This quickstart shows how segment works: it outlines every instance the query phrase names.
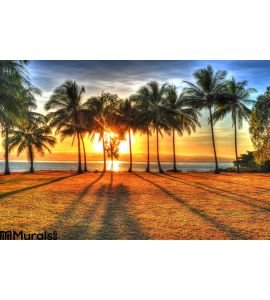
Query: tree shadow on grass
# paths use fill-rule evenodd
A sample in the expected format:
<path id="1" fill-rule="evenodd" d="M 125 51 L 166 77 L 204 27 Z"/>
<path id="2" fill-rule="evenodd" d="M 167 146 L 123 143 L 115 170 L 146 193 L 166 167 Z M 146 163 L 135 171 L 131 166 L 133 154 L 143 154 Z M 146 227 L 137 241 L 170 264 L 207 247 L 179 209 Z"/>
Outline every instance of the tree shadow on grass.
<path id="1" fill-rule="evenodd" d="M 225 197 L 236 202 L 242 203 L 246 205 L 250 206 L 254 208 L 268 212 L 270 211 L 270 208 L 259 205 L 245 201 L 245 200 L 236 199 L 233 197 L 231 196 L 239 196 L 237 197 L 245 198 L 252 201 L 262 202 L 264 204 L 268 204 L 269 206 L 269 202 L 267 201 L 241 194 L 233 192 L 219 188 L 201 183 L 197 182 L 192 182 L 192 183 L 188 180 L 170 175 L 171 174 L 164 174 L 164 176 L 157 174 L 152 173 L 154 174 L 154 175 L 169 179 L 169 180 L 178 181 L 187 185 L 194 187 L 198 189 L 201 189 L 211 193 Z M 233 195 L 229 196 L 226 194 Z"/>
<path id="2" fill-rule="evenodd" d="M 265 177 L 269 179 L 270 179 L 270 173 L 266 173 L 262 174 L 262 173 L 251 172 L 249 173 L 241 173 L 241 176 L 244 177 L 250 177 L 250 175 L 255 175 L 255 177 Z M 225 174 L 229 176 L 231 175 L 227 174 Z"/>
<path id="3" fill-rule="evenodd" d="M 58 182 L 71 177 L 77 176 L 79 174 L 71 174 L 73 175 L 58 177 L 60 178 L 53 179 L 49 181 L 39 184 L 32 186 L 26 187 L 16 190 L 8 192 L 7 192 L 0 194 L 0 200 L 9 196 L 11 196 L 18 193 L 27 191 L 40 187 L 48 185 L 53 183 Z"/>
<path id="4" fill-rule="evenodd" d="M 110 174 L 110 183 L 101 185 L 95 193 L 93 201 L 84 207 L 83 215 L 76 217 L 73 224 L 69 221 L 73 217 L 73 213 L 82 203 L 84 198 L 89 192 L 90 188 L 102 178 L 105 174 L 101 174 L 97 179 L 92 182 L 82 191 L 77 199 L 59 216 L 59 220 L 51 226 L 50 230 L 59 230 L 59 239 L 73 239 L 77 240 L 84 239 L 104 239 L 108 240 L 125 239 L 150 239 L 145 234 L 134 216 L 129 213 L 128 209 L 130 197 L 130 193 L 124 184 L 113 185 L 113 173 Z M 94 227 L 93 222 L 96 220 L 100 225 L 97 230 L 97 233 L 94 232 Z M 97 213 L 99 209 L 105 207 L 105 212 L 101 217 Z M 95 219 L 100 218 L 99 220 Z"/>
<path id="5" fill-rule="evenodd" d="M 78 240 L 83 238 L 88 231 L 88 227 L 91 220 L 92 215 L 87 215 L 89 216 L 84 215 L 82 219 L 78 220 L 77 225 L 70 225 L 70 219 L 77 207 L 79 207 L 83 201 L 84 198 L 90 190 L 92 186 L 102 179 L 104 172 L 101 175 L 85 187 L 79 195 L 61 214 L 56 222 L 50 226 L 50 230 L 57 230 L 63 228 L 65 233 L 64 232 L 64 237 L 68 239 L 74 239 Z M 93 201 L 86 210 L 93 212 L 91 213 L 93 214 L 95 210 L 97 205 L 97 201 Z M 60 239 L 62 238 L 60 235 Z"/>
<path id="6" fill-rule="evenodd" d="M 149 238 L 144 232 L 135 217 L 129 212 L 130 200 L 130 192 L 127 187 L 123 184 L 118 184 L 115 186 L 113 186 L 113 173 L 111 173 L 111 181 L 109 185 L 105 185 L 100 187 L 96 194 L 97 198 L 102 198 L 105 202 L 105 212 L 102 219 L 102 223 L 100 228 L 97 233 L 95 239 L 112 240 L 122 239 L 135 240 L 144 240 Z"/>
<path id="7" fill-rule="evenodd" d="M 135 173 L 132 173 L 136 176 L 155 186 L 161 190 L 161 191 L 169 196 L 174 200 L 183 206 L 188 210 L 213 226 L 220 231 L 226 234 L 232 239 L 238 239 L 245 240 L 250 238 L 244 234 L 241 233 L 225 224 L 222 223 L 218 221 L 213 217 L 198 209 L 189 204 L 189 203 L 178 196 L 175 195 L 160 185 L 156 183 L 149 179 L 147 179 L 140 175 Z M 167 178 L 157 174 L 153 173 L 151 174 L 156 175 L 161 177 L 163 178 Z"/>
<path id="8" fill-rule="evenodd" d="M 228 183 L 237 185 L 246 186 L 246 187 L 258 189 L 263 191 L 268 192 L 270 191 L 270 189 L 262 187 L 257 187 L 242 183 L 238 182 L 231 181 L 222 179 L 222 180 L 214 178 L 209 178 L 208 176 L 207 180 L 216 181 L 221 182 L 221 181 L 225 183 Z M 182 173 L 183 174 L 186 176 L 190 176 L 196 178 L 202 179 L 204 178 L 198 175 Z M 224 175 L 223 172 L 222 175 Z M 171 175 L 167 174 L 168 175 L 170 176 Z M 172 178 L 173 176 L 171 174 Z M 226 175 L 228 175 L 227 173 Z"/>

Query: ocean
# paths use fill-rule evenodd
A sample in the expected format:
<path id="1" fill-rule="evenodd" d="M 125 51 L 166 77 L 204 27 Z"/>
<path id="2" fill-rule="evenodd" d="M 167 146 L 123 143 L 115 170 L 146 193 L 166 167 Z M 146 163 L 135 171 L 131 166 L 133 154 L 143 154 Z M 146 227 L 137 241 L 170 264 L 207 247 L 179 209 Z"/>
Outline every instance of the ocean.
<path id="1" fill-rule="evenodd" d="M 44 162 L 40 162 L 36 161 L 38 162 L 34 162 L 34 170 L 57 170 L 62 171 L 77 170 L 77 162 L 73 161 L 66 161 Z M 198 171 L 203 172 L 212 171 L 214 168 L 214 162 L 177 162 L 177 168 L 182 171 Z M 22 161 L 10 161 L 10 168 L 11 172 L 24 172 L 29 170 L 29 163 Z M 113 167 L 114 171 L 127 171 L 129 167 L 129 162 L 123 161 L 114 161 L 114 165 Z M 89 171 L 99 170 L 100 172 L 103 168 L 103 161 L 92 161 L 87 164 Z M 133 162 L 133 171 L 145 171 L 146 167 L 146 162 Z M 173 164 L 169 162 L 161 162 L 162 167 L 165 171 L 173 168 Z M 233 163 L 227 162 L 218 163 L 220 168 L 226 168 L 233 167 Z M 151 162 L 150 166 L 152 171 L 158 171 L 157 162 Z M 4 171 L 4 161 L 0 161 L 0 173 Z M 111 164 L 110 160 L 107 164 L 107 169 L 110 170 L 111 168 Z"/>

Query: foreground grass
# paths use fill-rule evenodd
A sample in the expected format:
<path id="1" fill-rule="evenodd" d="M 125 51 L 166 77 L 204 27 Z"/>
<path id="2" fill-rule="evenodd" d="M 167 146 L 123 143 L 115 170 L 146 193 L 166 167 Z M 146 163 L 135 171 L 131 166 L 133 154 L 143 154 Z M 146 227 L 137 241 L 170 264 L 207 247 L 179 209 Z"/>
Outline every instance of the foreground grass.
<path id="1" fill-rule="evenodd" d="M 270 239 L 270 175 L 264 174 L 240 174 L 226 173 L 218 175 L 207 173 L 168 173 L 164 175 L 141 173 L 108 173 L 104 175 L 90 173 L 79 175 L 69 172 L 41 172 L 34 174 L 14 174 L 10 176 L 0 176 L 0 230 L 23 230 L 28 233 L 57 230 L 59 239 Z"/>

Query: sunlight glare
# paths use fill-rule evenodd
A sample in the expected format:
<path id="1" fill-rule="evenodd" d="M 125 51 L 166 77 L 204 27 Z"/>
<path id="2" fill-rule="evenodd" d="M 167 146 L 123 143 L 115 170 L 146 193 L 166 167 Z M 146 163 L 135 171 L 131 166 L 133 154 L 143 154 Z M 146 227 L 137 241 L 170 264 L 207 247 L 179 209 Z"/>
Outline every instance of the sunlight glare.
<path id="1" fill-rule="evenodd" d="M 99 153 L 103 152 L 103 147 L 102 142 L 103 141 L 99 140 L 99 135 L 97 132 L 94 136 L 93 145 L 94 151 Z"/>
<path id="2" fill-rule="evenodd" d="M 121 153 L 125 153 L 123 154 L 129 153 L 129 138 L 127 133 L 125 136 L 125 139 L 122 141 L 121 142 L 119 146 L 119 152 Z M 134 141 L 134 137 L 132 133 L 131 135 L 131 142 L 133 145 Z"/>
<path id="3" fill-rule="evenodd" d="M 120 162 L 118 160 L 114 160 L 113 162 L 113 171 L 115 172 L 119 172 L 120 170 Z M 112 162 L 111 160 L 107 160 L 106 163 L 106 168 L 109 172 L 110 171 L 112 170 Z"/>
<path id="4" fill-rule="evenodd" d="M 103 151 L 103 147 L 102 142 L 103 141 L 99 140 L 99 134 L 96 133 L 94 136 L 93 145 L 94 151 L 98 153 L 102 153 Z M 125 137 L 125 139 L 120 142 L 119 149 L 119 153 L 125 154 L 129 153 L 129 145 L 128 134 L 126 134 Z M 114 132 L 107 132 L 103 135 L 105 135 L 105 139 L 116 134 L 112 133 Z M 131 133 L 131 140 L 132 146 L 135 142 L 135 139 L 133 133 Z"/>

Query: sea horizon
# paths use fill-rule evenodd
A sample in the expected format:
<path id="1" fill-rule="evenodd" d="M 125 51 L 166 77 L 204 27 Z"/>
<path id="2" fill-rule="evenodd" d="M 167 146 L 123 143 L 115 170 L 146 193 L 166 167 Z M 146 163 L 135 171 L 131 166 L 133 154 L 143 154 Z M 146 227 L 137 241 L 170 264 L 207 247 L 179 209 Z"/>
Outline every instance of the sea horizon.
<path id="1" fill-rule="evenodd" d="M 52 171 L 77 171 L 77 161 L 34 161 L 34 169 L 37 171 L 45 170 Z M 203 172 L 212 171 L 215 166 L 215 162 L 205 161 L 197 162 L 177 161 L 177 168 L 182 171 L 196 171 Z M 16 161 L 12 160 L 10 163 L 10 168 L 11 172 L 25 172 L 29 170 L 30 163 L 26 161 Z M 98 160 L 96 161 L 91 161 L 87 162 L 87 167 L 89 171 L 103 171 L 103 161 Z M 127 161 L 115 160 L 113 168 L 114 171 L 127 171 L 129 167 L 129 162 Z M 133 161 L 133 171 L 145 171 L 146 167 L 146 162 L 140 161 Z M 161 161 L 161 165 L 165 171 L 171 170 L 173 167 L 173 163 L 169 161 Z M 221 169 L 233 167 L 233 162 L 220 162 L 219 166 Z M 152 171 L 158 171 L 158 166 L 156 161 L 150 161 L 150 167 Z M 0 174 L 4 169 L 4 161 L 0 161 Z M 111 170 L 111 161 L 107 161 L 107 170 Z"/>

